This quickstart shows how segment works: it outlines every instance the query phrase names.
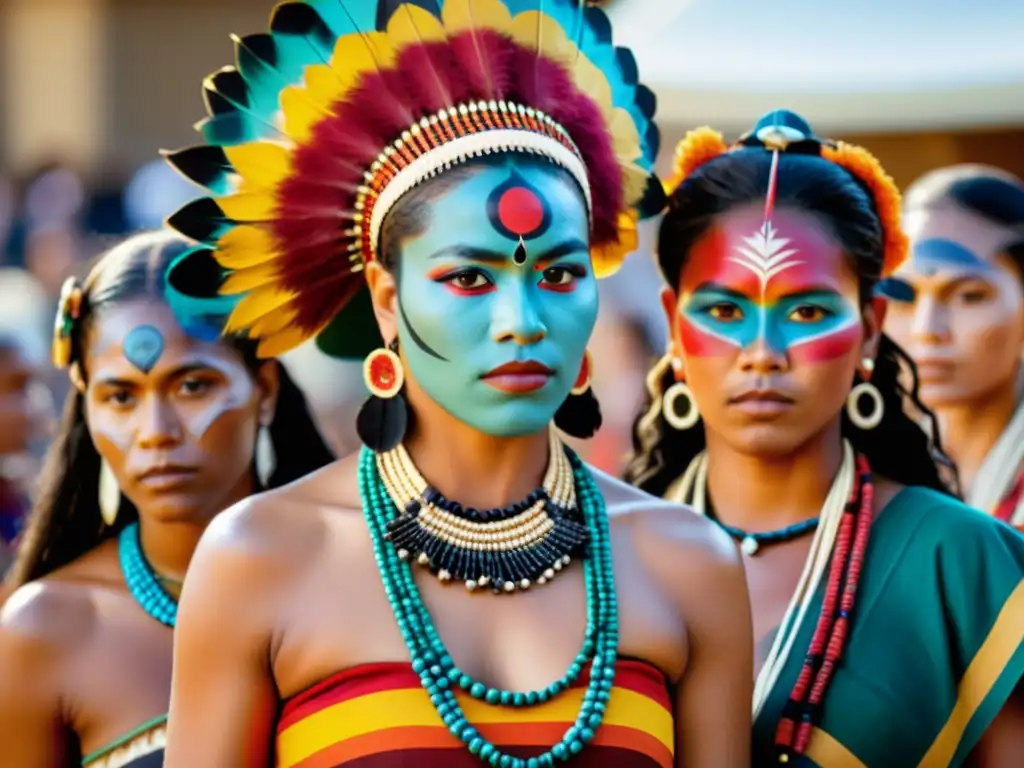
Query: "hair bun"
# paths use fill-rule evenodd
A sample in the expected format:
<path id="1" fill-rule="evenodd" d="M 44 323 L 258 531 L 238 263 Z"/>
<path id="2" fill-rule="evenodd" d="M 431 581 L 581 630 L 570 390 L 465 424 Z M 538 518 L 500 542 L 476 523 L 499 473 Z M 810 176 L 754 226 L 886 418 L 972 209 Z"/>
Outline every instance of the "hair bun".
<path id="1" fill-rule="evenodd" d="M 786 151 L 799 145 L 817 148 L 823 143 L 814 133 L 808 122 L 797 113 L 783 109 L 769 111 L 759 119 L 751 131 L 741 137 L 739 143 L 748 146 L 760 146 L 770 150 Z"/>

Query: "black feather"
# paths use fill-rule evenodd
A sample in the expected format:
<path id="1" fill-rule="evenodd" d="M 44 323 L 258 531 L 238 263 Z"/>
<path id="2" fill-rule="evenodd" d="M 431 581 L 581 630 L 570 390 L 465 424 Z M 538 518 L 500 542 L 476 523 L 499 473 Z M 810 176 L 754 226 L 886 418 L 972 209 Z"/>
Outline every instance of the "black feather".
<path id="1" fill-rule="evenodd" d="M 213 245 L 219 238 L 233 223 L 224 213 L 214 200 L 209 197 L 202 197 L 188 203 L 168 218 L 167 225 L 189 238 L 198 242 Z"/>
<path id="2" fill-rule="evenodd" d="M 222 148 L 215 145 L 198 145 L 180 150 L 161 153 L 167 161 L 184 176 L 199 185 L 221 193 L 220 184 L 233 170 Z"/>
<path id="3" fill-rule="evenodd" d="M 333 49 L 336 38 L 327 25 L 313 7 L 303 2 L 286 2 L 278 5 L 273 14 L 270 26 L 271 31 L 275 33 L 304 37 L 308 38 L 320 49 L 329 51 Z"/>

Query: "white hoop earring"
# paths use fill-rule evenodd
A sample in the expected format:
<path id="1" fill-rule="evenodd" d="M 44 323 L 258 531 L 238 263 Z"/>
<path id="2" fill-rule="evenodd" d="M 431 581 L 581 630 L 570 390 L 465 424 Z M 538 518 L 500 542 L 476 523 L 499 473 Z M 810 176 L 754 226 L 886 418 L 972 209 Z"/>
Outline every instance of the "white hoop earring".
<path id="1" fill-rule="evenodd" d="M 695 400 L 689 387 L 683 382 L 676 382 L 667 389 L 663 396 L 662 409 L 664 418 L 669 425 L 675 429 L 681 431 L 690 429 L 696 425 L 700 418 L 700 414 Z M 685 404 L 680 402 L 685 400 Z"/>
<path id="2" fill-rule="evenodd" d="M 870 430 L 876 428 L 881 422 L 884 415 L 884 403 L 878 388 L 869 382 L 862 382 L 853 387 L 848 396 L 846 406 L 848 416 L 853 425 L 862 430 Z M 867 414 L 863 414 L 859 407 L 860 398 L 865 396 L 872 401 L 872 410 Z"/>
<path id="3" fill-rule="evenodd" d="M 260 426 L 258 433 L 254 459 L 257 477 L 264 488 L 268 487 L 270 481 L 276 468 L 276 456 L 268 427 Z"/>
<path id="4" fill-rule="evenodd" d="M 98 504 L 102 519 L 107 526 L 113 526 L 117 519 L 120 507 L 121 497 L 121 492 L 115 476 L 109 464 L 103 459 L 100 469 L 98 487 Z"/>

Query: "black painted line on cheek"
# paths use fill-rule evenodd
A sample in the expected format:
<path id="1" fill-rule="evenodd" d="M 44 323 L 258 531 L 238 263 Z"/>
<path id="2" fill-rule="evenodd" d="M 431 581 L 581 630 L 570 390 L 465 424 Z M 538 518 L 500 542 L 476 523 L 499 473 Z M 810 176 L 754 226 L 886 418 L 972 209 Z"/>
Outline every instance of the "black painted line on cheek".
<path id="1" fill-rule="evenodd" d="M 395 265 L 395 276 L 398 289 L 396 296 L 396 301 L 399 313 L 403 323 L 408 330 L 410 337 L 414 344 L 420 348 L 425 353 L 439 360 L 446 362 L 451 362 L 431 348 L 416 331 L 409 321 L 405 313 L 401 295 L 401 272 L 399 266 Z"/>

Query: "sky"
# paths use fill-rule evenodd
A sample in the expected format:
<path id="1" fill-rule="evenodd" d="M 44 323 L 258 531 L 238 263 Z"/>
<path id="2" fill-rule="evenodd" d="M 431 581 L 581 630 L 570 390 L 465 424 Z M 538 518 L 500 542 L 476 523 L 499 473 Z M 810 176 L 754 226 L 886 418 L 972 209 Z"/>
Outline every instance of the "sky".
<path id="1" fill-rule="evenodd" d="M 611 9 L 617 44 L 633 48 L 643 80 L 649 84 L 700 89 L 756 90 L 762 88 L 820 91 L 894 91 L 943 89 L 975 85 L 1024 83 L 1024 0 L 847 0 L 841 3 L 816 0 L 618 0 Z"/>

